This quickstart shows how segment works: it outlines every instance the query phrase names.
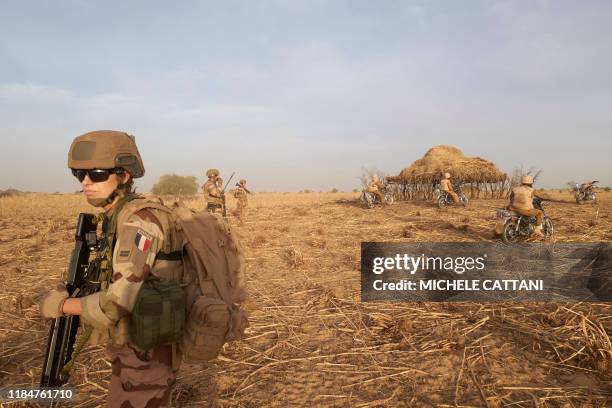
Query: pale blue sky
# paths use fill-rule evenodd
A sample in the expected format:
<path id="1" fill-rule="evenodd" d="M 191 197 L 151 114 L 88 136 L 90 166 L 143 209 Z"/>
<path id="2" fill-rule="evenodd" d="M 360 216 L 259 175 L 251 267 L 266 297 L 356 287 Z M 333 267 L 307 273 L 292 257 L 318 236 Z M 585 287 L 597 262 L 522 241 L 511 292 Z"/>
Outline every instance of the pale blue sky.
<path id="1" fill-rule="evenodd" d="M 11 187 L 33 191 L 74 191 L 78 186 L 66 167 L 67 149 L 74 136 L 96 129 L 123 130 L 135 135 L 145 163 L 147 175 L 136 183 L 145 192 L 164 173 L 202 176 L 205 169 L 212 166 L 247 179 L 254 190 L 280 191 L 350 189 L 358 186 L 363 166 L 394 174 L 437 144 L 453 144 L 468 154 L 489 158 L 506 172 L 518 165 L 542 167 L 541 186 L 562 186 L 569 180 L 599 179 L 603 185 L 612 185 L 612 2 L 606 1 L 262 1 L 184 2 L 140 1 L 0 1 L 0 189 Z"/>

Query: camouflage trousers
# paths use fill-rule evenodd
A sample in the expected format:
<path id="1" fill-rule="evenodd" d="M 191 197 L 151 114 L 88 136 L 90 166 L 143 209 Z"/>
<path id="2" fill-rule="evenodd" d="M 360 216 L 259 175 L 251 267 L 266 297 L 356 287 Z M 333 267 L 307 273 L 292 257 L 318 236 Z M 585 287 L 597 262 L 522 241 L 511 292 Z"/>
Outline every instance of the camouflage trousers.
<path id="1" fill-rule="evenodd" d="M 111 363 L 112 372 L 107 403 L 108 408 L 147 408 L 170 407 L 170 395 L 176 381 L 176 376 L 181 357 L 173 356 L 172 345 L 157 346 L 146 354 L 133 346 L 123 346 L 109 345 L 106 349 L 106 354 Z"/>
<path id="2" fill-rule="evenodd" d="M 243 224 L 246 218 L 247 209 L 248 203 L 246 200 L 242 199 L 238 199 L 237 204 L 236 212 L 237 212 L 240 223 Z"/>
<path id="3" fill-rule="evenodd" d="M 452 199 L 455 204 L 461 204 L 461 202 L 456 192 L 454 191 L 445 191 Z"/>

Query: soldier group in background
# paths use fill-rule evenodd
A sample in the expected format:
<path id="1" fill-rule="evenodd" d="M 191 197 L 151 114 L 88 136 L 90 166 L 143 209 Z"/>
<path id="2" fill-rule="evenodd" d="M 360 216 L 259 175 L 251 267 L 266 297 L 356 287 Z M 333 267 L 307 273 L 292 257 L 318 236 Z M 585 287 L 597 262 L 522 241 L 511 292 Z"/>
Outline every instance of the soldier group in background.
<path id="1" fill-rule="evenodd" d="M 217 169 L 209 169 L 206 173 L 208 179 L 203 186 L 203 191 L 206 201 L 207 211 L 212 213 L 221 212 L 225 217 L 227 208 L 225 201 L 223 181 Z M 237 201 L 236 213 L 238 217 L 240 225 L 244 225 L 248 203 L 248 199 L 247 195 L 252 193 L 246 188 L 246 179 L 241 179 L 235 186 L 233 194 Z M 228 183 L 233 176 L 229 178 Z"/>

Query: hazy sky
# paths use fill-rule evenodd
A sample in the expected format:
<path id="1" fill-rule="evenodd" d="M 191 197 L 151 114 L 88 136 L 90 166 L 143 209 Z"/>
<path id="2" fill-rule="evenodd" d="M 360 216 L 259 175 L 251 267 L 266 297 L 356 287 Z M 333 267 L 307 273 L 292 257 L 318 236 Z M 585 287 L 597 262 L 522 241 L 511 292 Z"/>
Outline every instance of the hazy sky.
<path id="1" fill-rule="evenodd" d="M 73 137 L 94 129 L 123 130 L 135 135 L 146 166 L 146 176 L 137 182 L 140 191 L 148 191 L 161 174 L 195 175 L 203 182 L 205 168 L 216 167 L 225 175 L 234 170 L 255 190 L 278 191 L 353 189 L 364 166 L 395 174 L 437 144 L 452 144 L 468 154 L 490 159 L 506 172 L 521 164 L 542 168 L 541 187 L 563 186 L 569 180 L 599 179 L 603 185 L 612 185 L 612 1 L 324 1 L 84 1 L 0 1 L 0 189 L 10 187 L 33 191 L 75 191 L 78 186 L 66 167 L 67 151 Z"/>

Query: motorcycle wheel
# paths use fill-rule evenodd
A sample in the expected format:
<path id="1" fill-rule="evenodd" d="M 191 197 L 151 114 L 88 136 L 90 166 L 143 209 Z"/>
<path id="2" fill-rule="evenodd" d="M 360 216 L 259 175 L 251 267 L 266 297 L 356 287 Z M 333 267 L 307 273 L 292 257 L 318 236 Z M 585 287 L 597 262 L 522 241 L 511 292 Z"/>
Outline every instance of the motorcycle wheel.
<path id="1" fill-rule="evenodd" d="M 372 195 L 370 194 L 364 193 L 363 196 L 363 200 L 362 200 L 367 208 L 370 209 L 374 207 L 374 199 Z"/>
<path id="2" fill-rule="evenodd" d="M 465 196 L 461 196 L 460 200 L 465 208 L 466 207 L 467 207 L 469 203 L 469 201 L 467 197 Z"/>
<path id="3" fill-rule="evenodd" d="M 575 197 L 575 200 L 578 205 L 581 205 L 582 201 L 580 195 L 577 194 Z"/>
<path id="4" fill-rule="evenodd" d="M 552 222 L 550 218 L 546 217 L 545 216 L 543 223 L 543 232 L 545 236 L 545 238 L 551 238 L 554 232 L 554 227 Z"/>
<path id="5" fill-rule="evenodd" d="M 394 200 L 393 194 L 389 193 L 384 195 L 386 204 L 390 204 L 389 205 L 393 204 Z"/>
<path id="6" fill-rule="evenodd" d="M 444 196 L 440 196 L 437 201 L 437 204 L 440 209 L 444 209 L 445 208 L 447 204 L 446 201 L 446 197 Z"/>
<path id="7" fill-rule="evenodd" d="M 502 239 L 502 240 L 505 244 L 509 244 L 514 243 L 518 241 L 518 235 L 516 230 L 516 226 L 515 222 L 511 221 L 510 221 L 505 224 L 501 235 Z"/>

